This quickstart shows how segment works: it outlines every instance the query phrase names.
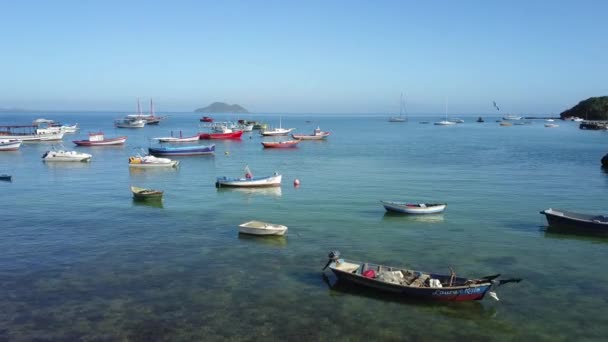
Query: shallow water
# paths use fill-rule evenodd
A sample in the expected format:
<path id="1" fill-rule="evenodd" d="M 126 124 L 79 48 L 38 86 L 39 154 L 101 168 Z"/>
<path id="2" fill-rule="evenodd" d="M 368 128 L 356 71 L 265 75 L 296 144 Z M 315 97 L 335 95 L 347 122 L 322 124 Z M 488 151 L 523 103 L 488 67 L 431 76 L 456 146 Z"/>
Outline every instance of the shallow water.
<path id="1" fill-rule="evenodd" d="M 127 159 L 139 148 L 154 145 L 151 139 L 181 130 L 186 137 L 198 131 L 198 113 L 174 113 L 159 125 L 133 130 L 111 128 L 117 113 L 1 113 L 0 124 L 27 123 L 40 116 L 81 125 L 81 133 L 64 137 L 65 147 L 93 154 L 92 163 L 64 164 L 42 163 L 41 156 L 52 144 L 25 143 L 18 152 L 0 152 L 0 173 L 12 173 L 14 182 L 0 182 L 5 206 L 0 211 L 3 221 L 0 237 L 0 337 L 7 339 L 109 339 L 156 340 L 347 339 L 351 340 L 390 339 L 540 339 L 545 340 L 600 339 L 608 335 L 607 316 L 608 276 L 604 268 L 608 238 L 547 232 L 545 219 L 538 211 L 551 207 L 593 213 L 606 213 L 608 174 L 600 168 L 600 158 L 608 152 L 608 132 L 578 130 L 576 123 L 559 122 L 560 128 L 545 128 L 541 120 L 525 126 L 501 127 L 489 117 L 485 123 L 475 123 L 473 117 L 452 128 L 417 123 L 438 118 L 411 118 L 409 123 L 388 123 L 386 116 L 282 115 L 282 127 L 297 127 L 297 132 L 310 133 L 317 125 L 333 134 L 325 141 L 304 141 L 294 150 L 263 150 L 258 134 L 244 134 L 242 141 L 216 141 L 216 156 L 181 157 L 178 170 L 128 170 Z M 499 303 L 489 298 L 473 303 L 431 304 L 377 294 L 338 284 L 328 271 L 326 280 L 321 273 L 328 251 L 338 249 L 345 258 L 445 273 L 452 266 L 459 275 L 474 277 L 497 273 L 525 279 L 520 283 L 498 288 Z M 277 171 L 284 175 L 282 189 L 255 191 L 215 189 L 216 176 L 241 176 L 246 163 L 257 177 Z M 440 215 L 415 217 L 386 215 L 380 200 L 445 201 L 449 207 Z M 253 218 L 288 225 L 287 237 L 263 239 L 237 235 L 236 225 Z M 126 146 L 78 149 L 70 142 L 100 128 L 108 136 L 129 135 Z M 132 201 L 129 185 L 157 188 L 166 191 L 162 205 L 148 205 Z M 246 117 L 278 125 L 278 115 L 246 115 Z M 236 119 L 228 115 L 216 115 L 216 120 Z M 295 189 L 291 183 L 297 178 L 302 185 Z"/>

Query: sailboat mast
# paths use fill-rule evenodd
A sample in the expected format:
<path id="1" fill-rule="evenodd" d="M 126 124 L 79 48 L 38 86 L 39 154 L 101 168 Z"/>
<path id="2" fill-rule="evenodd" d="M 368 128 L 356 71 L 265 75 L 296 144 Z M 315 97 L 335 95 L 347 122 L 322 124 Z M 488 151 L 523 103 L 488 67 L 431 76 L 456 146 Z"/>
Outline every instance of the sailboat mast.
<path id="1" fill-rule="evenodd" d="M 137 100 L 137 113 L 135 114 L 140 115 L 141 115 L 140 99 L 138 97 Z"/>
<path id="2" fill-rule="evenodd" d="M 154 116 L 154 110 L 153 101 L 154 100 L 150 99 L 150 115 L 153 116 Z"/>

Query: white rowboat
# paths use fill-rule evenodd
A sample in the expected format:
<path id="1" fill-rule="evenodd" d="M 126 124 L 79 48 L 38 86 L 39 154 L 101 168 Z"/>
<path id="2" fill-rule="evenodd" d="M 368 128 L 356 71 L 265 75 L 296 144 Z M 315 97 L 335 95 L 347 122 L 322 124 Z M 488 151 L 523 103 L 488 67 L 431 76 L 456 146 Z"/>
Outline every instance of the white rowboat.
<path id="1" fill-rule="evenodd" d="M 284 235 L 288 229 L 287 226 L 276 224 L 264 222 L 260 221 L 252 220 L 239 225 L 239 232 L 245 234 L 257 235 L 264 236 L 274 236 L 272 235 L 280 236 Z"/>

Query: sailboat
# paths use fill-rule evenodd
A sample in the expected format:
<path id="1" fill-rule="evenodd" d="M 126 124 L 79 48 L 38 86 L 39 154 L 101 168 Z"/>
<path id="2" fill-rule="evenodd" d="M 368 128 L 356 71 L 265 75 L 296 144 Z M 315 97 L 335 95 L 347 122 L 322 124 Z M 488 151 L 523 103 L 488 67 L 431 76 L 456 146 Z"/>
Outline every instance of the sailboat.
<path id="1" fill-rule="evenodd" d="M 127 118 L 133 119 L 137 119 L 146 121 L 146 124 L 151 125 L 159 124 L 160 121 L 166 117 L 156 116 L 155 117 L 154 107 L 152 99 L 150 99 L 150 113 L 147 115 L 142 113 L 140 105 L 138 97 L 137 108 L 137 112 L 138 113 L 134 114 L 127 115 Z"/>
<path id="2" fill-rule="evenodd" d="M 280 117 L 280 123 L 278 128 L 269 129 L 265 129 L 261 131 L 261 135 L 264 136 L 284 136 L 288 135 L 291 131 L 295 130 L 295 128 L 282 128 L 282 117 Z"/>
<path id="3" fill-rule="evenodd" d="M 441 121 L 433 123 L 435 124 L 433 125 L 437 125 L 448 126 L 455 125 L 456 123 L 457 122 L 449 121 L 448 122 L 447 115 L 447 108 L 448 106 L 447 101 L 446 99 L 445 110 L 445 119 Z"/>
<path id="4" fill-rule="evenodd" d="M 396 116 L 391 117 L 389 118 L 389 122 L 406 122 L 408 118 L 404 117 L 403 116 L 403 93 L 401 93 L 400 104 L 400 112 L 398 117 Z"/>

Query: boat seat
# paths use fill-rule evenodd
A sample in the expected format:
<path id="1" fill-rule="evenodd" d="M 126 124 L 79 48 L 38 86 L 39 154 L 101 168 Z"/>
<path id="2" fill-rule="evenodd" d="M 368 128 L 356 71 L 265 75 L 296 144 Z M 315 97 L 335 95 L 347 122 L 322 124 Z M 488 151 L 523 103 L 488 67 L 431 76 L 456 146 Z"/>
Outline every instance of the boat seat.
<path id="1" fill-rule="evenodd" d="M 360 265 L 344 261 L 335 266 L 335 268 L 345 272 L 349 272 L 350 273 L 359 269 Z"/>

